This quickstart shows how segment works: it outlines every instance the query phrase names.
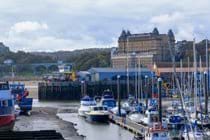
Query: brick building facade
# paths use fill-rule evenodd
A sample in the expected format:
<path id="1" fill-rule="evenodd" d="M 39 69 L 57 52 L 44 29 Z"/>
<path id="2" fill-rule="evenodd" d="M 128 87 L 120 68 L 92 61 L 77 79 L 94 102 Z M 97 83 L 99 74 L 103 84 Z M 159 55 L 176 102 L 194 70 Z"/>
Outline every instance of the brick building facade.
<path id="1" fill-rule="evenodd" d="M 159 34 L 159 32 L 157 28 L 153 28 L 155 29 L 150 33 L 132 34 L 128 31 L 123 30 L 119 38 L 118 39 L 118 48 L 113 50 L 111 54 L 112 66 L 115 68 L 124 68 L 128 66 L 129 67 L 134 67 L 141 64 L 141 65 L 148 66 L 153 65 L 154 62 L 165 62 L 169 60 L 170 59 L 168 43 L 169 41 L 169 36 L 166 34 Z M 175 39 L 173 39 L 174 41 L 175 43 Z"/>

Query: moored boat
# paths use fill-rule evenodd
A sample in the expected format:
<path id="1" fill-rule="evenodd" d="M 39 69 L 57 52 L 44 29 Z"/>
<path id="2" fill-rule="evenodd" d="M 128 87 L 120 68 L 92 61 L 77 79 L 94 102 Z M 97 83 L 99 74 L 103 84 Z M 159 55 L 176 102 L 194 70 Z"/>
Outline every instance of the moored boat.
<path id="1" fill-rule="evenodd" d="M 5 131 L 12 130 L 14 126 L 15 122 L 15 118 L 14 103 L 14 97 L 11 93 L 11 91 L 10 91 L 8 82 L 2 82 L 4 83 L 0 83 L 0 131 Z"/>
<path id="2" fill-rule="evenodd" d="M 145 116 L 144 115 L 137 112 L 133 112 L 133 113 L 128 115 L 128 118 L 132 121 L 136 123 L 140 123 L 144 124 L 143 119 Z"/>
<path id="3" fill-rule="evenodd" d="M 101 106 L 105 106 L 109 109 L 107 110 L 110 110 L 115 107 L 116 107 L 116 102 L 114 98 L 111 93 L 106 92 L 103 96 L 101 100 Z"/>
<path id="4" fill-rule="evenodd" d="M 200 113 L 197 114 L 197 119 L 193 119 L 191 120 L 192 122 L 193 123 L 197 125 L 198 127 L 203 128 L 201 127 L 210 128 L 210 117 L 208 115 Z"/>
<path id="5" fill-rule="evenodd" d="M 193 131 L 190 130 L 189 126 L 185 126 L 182 132 L 182 137 L 185 139 L 189 139 L 187 138 L 197 140 L 203 140 L 204 139 L 203 134 L 203 132 L 199 129 L 197 128 L 199 127 L 195 127 Z"/>
<path id="6" fill-rule="evenodd" d="M 133 140 L 144 140 L 144 136 L 138 135 L 134 135 Z"/>
<path id="7" fill-rule="evenodd" d="M 29 91 L 25 88 L 25 84 L 23 83 L 17 82 L 19 83 L 15 82 L 13 82 L 9 84 L 10 89 L 12 94 L 15 98 L 15 105 L 19 105 L 18 106 L 20 112 L 19 113 L 27 114 L 32 110 L 33 98 L 28 98 L 29 94 Z"/>
<path id="8" fill-rule="evenodd" d="M 127 101 L 122 104 L 122 108 L 127 112 L 127 114 L 135 110 L 136 103 L 136 99 L 132 96 L 130 94 L 127 100 Z"/>
<path id="9" fill-rule="evenodd" d="M 92 98 L 88 96 L 85 96 L 81 99 L 80 104 L 80 108 L 78 110 L 78 115 L 82 117 L 85 117 L 85 112 L 89 112 L 90 111 L 90 107 L 92 106 L 96 106 L 96 101 Z"/>
<path id="10" fill-rule="evenodd" d="M 108 122 L 109 120 L 109 113 L 107 107 L 99 106 L 93 106 L 89 112 L 85 112 L 86 118 L 88 121 L 95 122 Z"/>
<path id="11" fill-rule="evenodd" d="M 119 112 L 118 107 L 115 107 L 111 109 L 110 112 L 118 116 L 119 116 Z M 121 107 L 121 116 L 124 116 L 124 118 L 127 114 L 127 112 L 123 109 Z"/>
<path id="12" fill-rule="evenodd" d="M 153 127 L 149 128 L 148 132 L 145 133 L 145 140 L 168 140 L 170 139 L 168 134 L 168 130 L 163 127 L 161 123 L 155 123 L 154 122 Z"/>
<path id="13" fill-rule="evenodd" d="M 187 119 L 182 116 L 183 115 L 177 114 L 172 114 L 174 115 L 170 115 L 167 120 L 168 120 L 168 124 L 170 127 L 171 128 L 181 128 L 185 123 L 185 119 Z"/>

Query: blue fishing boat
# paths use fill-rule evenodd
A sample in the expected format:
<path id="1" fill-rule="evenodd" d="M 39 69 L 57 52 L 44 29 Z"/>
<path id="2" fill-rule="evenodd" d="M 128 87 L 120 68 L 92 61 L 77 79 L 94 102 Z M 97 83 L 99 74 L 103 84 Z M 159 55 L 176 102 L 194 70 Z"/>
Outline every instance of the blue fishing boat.
<path id="1" fill-rule="evenodd" d="M 14 95 L 15 99 L 15 104 L 17 104 L 19 106 L 20 110 L 22 113 L 26 113 L 30 111 L 31 109 L 32 111 L 33 98 L 28 98 L 27 96 L 29 95 L 29 91 L 25 88 L 25 84 L 23 83 L 19 83 L 20 82 L 16 83 L 10 83 L 9 86 L 13 95 Z"/>
<path id="2" fill-rule="evenodd" d="M 16 117 L 15 119 L 14 102 L 14 97 L 11 93 L 11 91 L 10 91 L 8 82 L 2 82 L 4 83 L 0 83 L 0 131 L 5 131 L 12 130 L 14 126 L 15 122 Z"/>

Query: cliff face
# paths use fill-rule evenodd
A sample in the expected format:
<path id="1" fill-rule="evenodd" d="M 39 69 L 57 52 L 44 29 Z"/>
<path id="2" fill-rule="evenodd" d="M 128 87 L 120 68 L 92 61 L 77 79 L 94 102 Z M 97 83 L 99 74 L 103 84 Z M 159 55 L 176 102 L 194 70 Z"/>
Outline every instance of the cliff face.
<path id="1" fill-rule="evenodd" d="M 0 44 L 0 53 L 1 53 L 9 52 L 9 50 L 10 52 L 9 47 L 5 46 L 1 41 Z"/>

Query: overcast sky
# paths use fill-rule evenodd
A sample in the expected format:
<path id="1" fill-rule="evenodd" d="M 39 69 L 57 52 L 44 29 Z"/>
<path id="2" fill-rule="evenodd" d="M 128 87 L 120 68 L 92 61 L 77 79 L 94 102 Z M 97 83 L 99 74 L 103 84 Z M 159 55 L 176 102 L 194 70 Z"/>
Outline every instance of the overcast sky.
<path id="1" fill-rule="evenodd" d="M 22 50 L 27 51 L 46 51 L 69 50 L 100 47 L 111 47 L 117 45 L 117 39 L 120 34 L 122 29 L 129 29 L 132 33 L 151 32 L 154 27 L 158 27 L 160 33 L 166 33 L 171 28 L 175 34 L 176 40 L 182 40 L 184 39 L 191 40 L 195 37 L 198 41 L 206 37 L 210 38 L 210 0 L 139 0 L 0 0 L 0 42 L 4 42 L 5 45 L 9 46 L 12 51 Z"/>

